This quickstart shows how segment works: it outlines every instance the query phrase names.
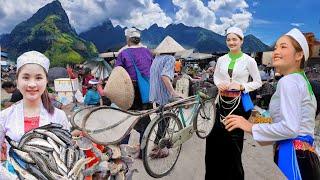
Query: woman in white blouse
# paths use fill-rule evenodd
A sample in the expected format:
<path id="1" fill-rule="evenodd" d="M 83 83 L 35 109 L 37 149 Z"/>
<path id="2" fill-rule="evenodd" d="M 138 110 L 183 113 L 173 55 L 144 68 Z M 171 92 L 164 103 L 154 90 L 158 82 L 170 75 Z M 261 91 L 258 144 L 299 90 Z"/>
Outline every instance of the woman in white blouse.
<path id="1" fill-rule="evenodd" d="M 244 117 L 231 115 L 226 118 L 226 130 L 231 131 L 234 129 L 239 128 L 253 135 L 254 139 L 262 144 L 267 144 L 271 142 L 275 142 L 275 162 L 288 179 L 297 179 L 320 180 L 320 165 L 319 160 L 316 154 L 313 142 L 314 138 L 315 119 L 317 104 L 312 88 L 303 70 L 305 61 L 307 61 L 309 56 L 309 47 L 306 38 L 299 30 L 294 28 L 285 35 L 279 38 L 275 46 L 272 58 L 273 60 L 273 65 L 283 76 L 278 83 L 276 91 L 271 100 L 269 108 L 273 123 L 269 124 L 253 124 L 247 121 Z"/>
<path id="2" fill-rule="evenodd" d="M 7 136 L 11 139 L 18 142 L 25 133 L 37 127 L 52 123 L 57 123 L 63 125 L 63 128 L 69 130 L 70 125 L 66 115 L 63 111 L 54 107 L 51 103 L 46 89 L 47 81 L 47 75 L 49 67 L 49 59 L 44 55 L 36 51 L 28 51 L 17 58 L 17 86 L 23 96 L 22 100 L 14 104 L 1 112 L 0 123 L 0 145 L 4 142 L 4 137 Z M 9 150 L 9 145 L 7 142 L 7 150 Z M 2 151 L 1 146 L 0 147 L 0 152 Z"/>
<path id="3" fill-rule="evenodd" d="M 240 96 L 241 92 L 248 93 L 259 88 L 262 84 L 257 65 L 254 59 L 246 54 L 242 53 L 241 48 L 244 36 L 242 30 L 235 27 L 230 27 L 227 31 L 226 43 L 230 51 L 229 53 L 219 58 L 217 62 L 214 74 L 214 82 L 219 90 L 219 100 L 217 106 L 216 120 L 212 132 L 208 137 L 206 141 L 206 155 L 205 159 L 206 163 L 206 179 L 210 179 L 210 177 L 225 177 L 222 179 L 244 179 L 244 173 L 242 165 L 241 156 L 243 145 L 243 140 L 244 132 L 240 129 L 236 129 L 231 132 L 227 131 L 222 123 L 227 115 L 231 114 L 235 114 L 250 118 L 251 110 L 246 111 L 244 110 Z M 249 75 L 253 80 L 249 82 Z"/>

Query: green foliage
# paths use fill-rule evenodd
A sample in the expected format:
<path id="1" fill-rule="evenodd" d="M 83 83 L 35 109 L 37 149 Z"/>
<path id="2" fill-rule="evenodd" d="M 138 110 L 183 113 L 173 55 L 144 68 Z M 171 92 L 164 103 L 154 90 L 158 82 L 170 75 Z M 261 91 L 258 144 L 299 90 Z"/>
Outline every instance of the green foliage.
<path id="1" fill-rule="evenodd" d="M 20 55 L 23 52 L 30 50 L 35 50 L 39 51 L 43 53 L 50 59 L 51 63 L 51 67 L 60 66 L 64 67 L 68 64 L 72 64 L 83 63 L 86 59 L 90 59 L 93 57 L 97 57 L 98 53 L 97 49 L 91 42 L 87 42 L 79 38 L 78 35 L 73 32 L 66 32 L 59 28 L 61 24 L 68 23 L 63 21 L 59 15 L 48 15 L 44 20 L 37 24 L 32 27 L 25 28 L 27 29 L 20 28 L 14 31 L 19 31 L 15 37 L 18 44 L 13 46 L 11 50 L 14 54 L 16 56 Z M 21 27 L 22 25 L 18 26 Z"/>

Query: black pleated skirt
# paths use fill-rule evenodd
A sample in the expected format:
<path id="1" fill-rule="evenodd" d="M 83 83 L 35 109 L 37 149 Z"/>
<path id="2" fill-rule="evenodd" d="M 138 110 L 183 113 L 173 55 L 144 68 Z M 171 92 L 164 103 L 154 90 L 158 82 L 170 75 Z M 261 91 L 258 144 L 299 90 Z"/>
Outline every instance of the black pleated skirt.
<path id="1" fill-rule="evenodd" d="M 319 159 L 317 154 L 308 150 L 296 150 L 296 154 L 300 172 L 302 180 L 320 180 L 320 164 Z M 277 165 L 278 161 L 278 149 L 275 153 L 274 160 L 274 161 Z"/>
<path id="2" fill-rule="evenodd" d="M 243 147 L 243 142 L 244 132 L 240 129 L 236 129 L 229 133 L 225 128 L 225 127 L 220 121 L 220 114 L 227 116 L 231 110 L 225 109 L 218 105 L 217 104 L 216 120 L 212 131 L 206 140 L 206 153 L 205 157 L 206 169 L 205 180 L 213 179 L 217 179 L 222 178 L 226 180 L 240 180 L 244 179 L 244 173 L 241 156 Z M 241 101 L 236 110 L 232 114 L 243 116 L 243 117 L 247 119 L 251 116 L 251 111 L 245 112 L 242 106 L 242 102 Z M 222 102 L 219 103 L 223 106 L 226 107 L 230 106 Z M 224 100 L 229 100 L 234 99 L 227 97 L 223 97 Z"/>

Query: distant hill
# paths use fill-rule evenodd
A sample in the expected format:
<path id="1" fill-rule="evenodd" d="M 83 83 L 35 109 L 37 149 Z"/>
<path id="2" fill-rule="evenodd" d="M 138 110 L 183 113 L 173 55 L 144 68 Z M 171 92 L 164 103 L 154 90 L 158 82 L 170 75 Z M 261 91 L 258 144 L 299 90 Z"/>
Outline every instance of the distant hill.
<path id="1" fill-rule="evenodd" d="M 15 59 L 16 57 L 29 50 L 35 50 L 44 53 L 51 61 L 51 66 L 64 66 L 68 63 L 80 63 L 89 58 L 97 56 L 97 50 L 94 44 L 80 38 L 70 24 L 68 17 L 61 5 L 59 1 L 53 1 L 40 9 L 29 19 L 19 24 L 13 29 L 9 35 L 6 35 L 1 38 L 1 42 L 2 46 L 6 47 L 11 58 Z"/>
<path id="2" fill-rule="evenodd" d="M 228 49 L 225 43 L 225 37 L 206 29 L 199 27 L 190 27 L 181 23 L 179 24 L 169 24 L 166 28 L 160 27 L 156 24 L 154 24 L 147 29 L 142 30 L 141 35 L 142 43 L 146 45 L 150 48 L 154 48 L 168 35 L 175 39 L 179 43 L 186 48 L 193 48 L 200 52 L 214 53 L 215 52 L 227 52 Z M 97 47 L 100 52 L 105 52 L 109 49 L 115 51 L 126 44 L 125 40 L 124 31 L 126 29 L 119 26 L 114 27 L 109 19 L 108 21 L 96 27 L 92 28 L 87 31 L 80 34 L 82 38 L 93 42 Z M 243 52 L 258 52 L 265 51 L 270 48 L 253 35 L 249 35 L 245 37 L 245 41 L 243 47 Z"/>
<path id="3" fill-rule="evenodd" d="M 84 32 L 79 34 L 80 37 L 87 40 L 94 42 L 100 53 L 101 52 L 105 52 L 109 49 L 113 49 L 115 48 L 120 49 L 124 44 L 126 40 L 124 33 L 124 30 L 119 26 L 114 27 L 111 21 L 107 20 L 102 24 L 98 26 L 91 28 L 90 31 Z"/>

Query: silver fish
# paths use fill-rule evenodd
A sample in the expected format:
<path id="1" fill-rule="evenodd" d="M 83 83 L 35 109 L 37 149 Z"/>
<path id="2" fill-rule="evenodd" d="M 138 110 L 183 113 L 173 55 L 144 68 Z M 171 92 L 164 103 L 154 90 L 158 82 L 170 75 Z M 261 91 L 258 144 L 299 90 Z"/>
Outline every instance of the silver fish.
<path id="1" fill-rule="evenodd" d="M 18 147 L 20 148 L 24 145 L 26 145 L 24 144 L 30 140 L 30 139 L 35 138 L 39 138 L 43 139 L 44 137 L 44 135 L 37 133 L 36 134 L 33 130 L 28 132 L 20 139 L 20 141 Z"/>
<path id="2" fill-rule="evenodd" d="M 14 159 L 10 156 L 9 157 L 10 161 L 14 168 L 19 174 L 20 175 L 24 178 L 28 180 L 37 180 L 37 178 L 32 175 L 27 171 L 20 167 Z"/>
<path id="3" fill-rule="evenodd" d="M 39 127 L 39 129 L 46 129 L 56 128 L 60 128 L 64 127 L 60 124 L 55 123 L 52 123 Z"/>
<path id="4" fill-rule="evenodd" d="M 50 152 L 48 155 L 49 156 L 42 154 L 39 153 L 39 154 L 41 157 L 41 159 L 43 159 L 48 167 L 49 169 L 49 170 L 53 171 L 57 173 L 59 173 L 57 165 L 53 156 Z"/>
<path id="5" fill-rule="evenodd" d="M 60 152 L 59 156 L 63 163 L 66 164 L 67 149 L 61 146 L 60 148 Z"/>
<path id="6" fill-rule="evenodd" d="M 27 152 L 35 152 L 45 154 L 49 153 L 39 148 L 34 146 L 25 145 L 22 147 L 22 151 L 23 150 Z"/>
<path id="7" fill-rule="evenodd" d="M 61 180 L 68 180 L 68 178 L 66 177 L 56 173 L 52 171 L 49 172 L 56 178 L 54 179 Z"/>
<path id="8" fill-rule="evenodd" d="M 85 165 L 86 164 L 92 161 L 95 158 L 83 158 L 85 157 L 82 158 L 75 163 L 75 164 L 68 174 L 68 177 L 74 176 L 77 177 L 77 176 L 81 170 Z"/>
<path id="9" fill-rule="evenodd" d="M 27 170 L 34 175 L 39 179 L 44 180 L 48 180 L 48 179 L 39 169 L 34 166 L 29 164 Z"/>
<path id="10" fill-rule="evenodd" d="M 34 164 L 35 163 L 32 159 L 29 154 L 25 152 L 18 149 L 12 148 L 15 153 L 23 160 L 28 163 Z"/>
<path id="11" fill-rule="evenodd" d="M 29 152 L 29 153 L 31 157 L 35 162 L 38 167 L 41 171 L 47 178 L 51 180 L 55 180 L 55 179 L 50 172 L 48 167 L 44 160 L 41 157 L 39 153 L 31 152 Z"/>
<path id="12" fill-rule="evenodd" d="M 75 158 L 75 154 L 73 153 L 75 153 L 73 149 L 74 148 L 69 147 L 67 150 L 67 156 L 66 160 L 67 168 L 70 169 L 73 164 Z"/>
<path id="13" fill-rule="evenodd" d="M 50 148 L 53 148 L 53 146 L 47 141 L 43 139 L 39 138 L 34 138 L 32 139 L 26 143 L 27 145 L 36 146 L 42 146 Z"/>
<path id="14" fill-rule="evenodd" d="M 41 134 L 45 135 L 51 138 L 59 144 L 63 146 L 63 147 L 67 147 L 67 145 L 57 136 L 51 132 L 47 130 L 41 129 L 35 129 L 34 131 Z"/>
<path id="15" fill-rule="evenodd" d="M 10 145 L 11 146 L 17 149 L 19 149 L 18 146 L 18 142 L 12 140 L 9 136 L 5 136 L 5 138 Z"/>
<path id="16" fill-rule="evenodd" d="M 57 153 L 54 151 L 53 152 L 53 156 L 59 168 L 60 167 L 64 172 L 68 172 L 68 170 L 64 163 L 62 161 L 59 157 Z"/>
<path id="17" fill-rule="evenodd" d="M 48 143 L 52 146 L 57 153 L 60 153 L 60 151 L 59 147 L 52 138 L 48 137 L 47 138 Z"/>

